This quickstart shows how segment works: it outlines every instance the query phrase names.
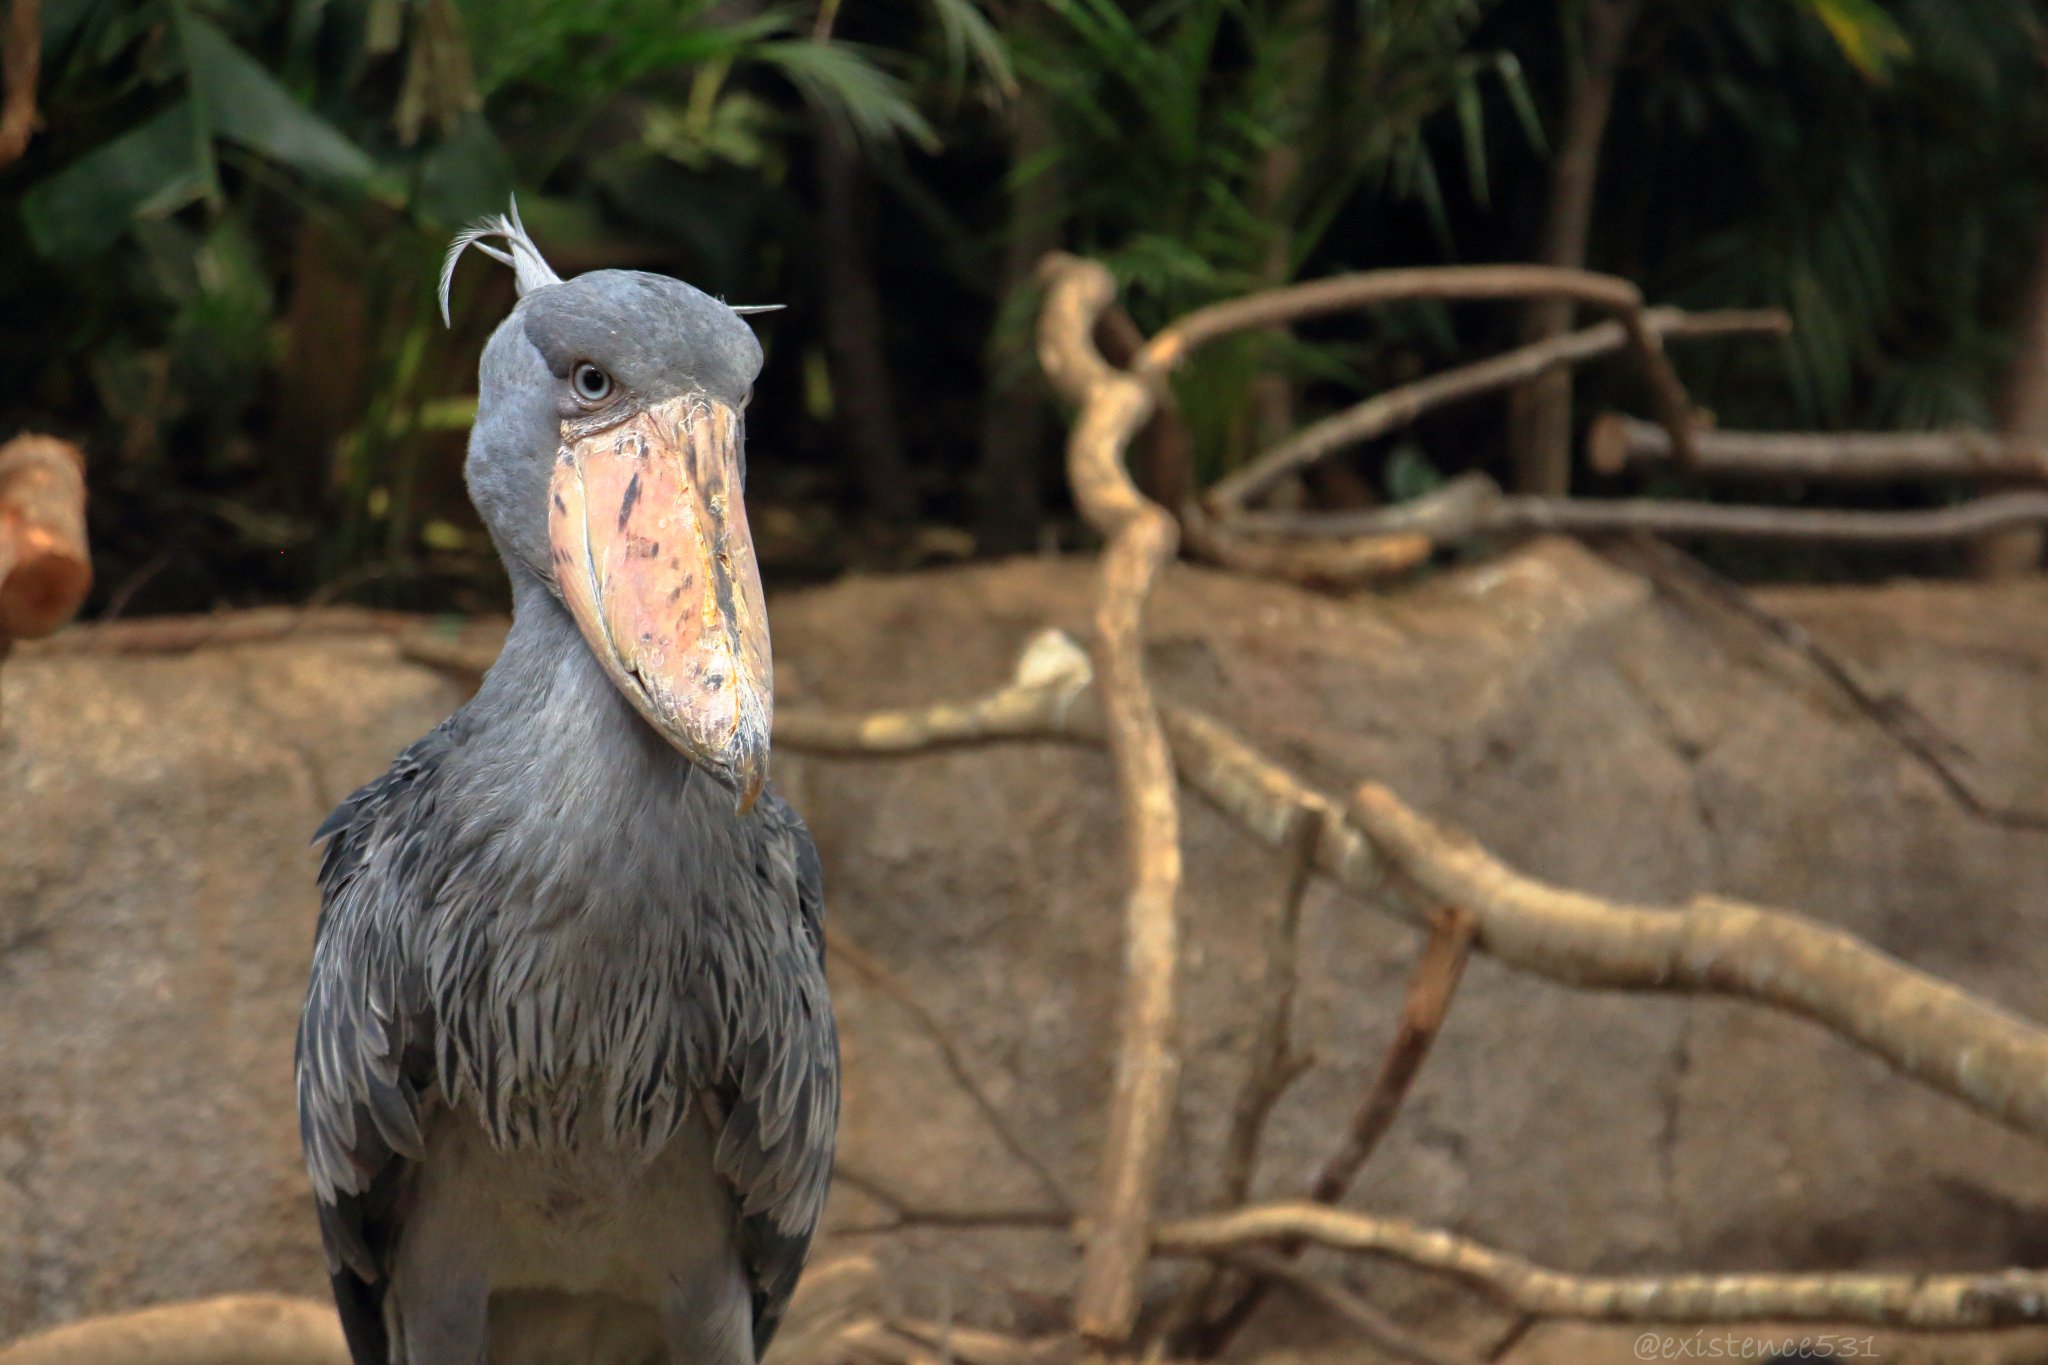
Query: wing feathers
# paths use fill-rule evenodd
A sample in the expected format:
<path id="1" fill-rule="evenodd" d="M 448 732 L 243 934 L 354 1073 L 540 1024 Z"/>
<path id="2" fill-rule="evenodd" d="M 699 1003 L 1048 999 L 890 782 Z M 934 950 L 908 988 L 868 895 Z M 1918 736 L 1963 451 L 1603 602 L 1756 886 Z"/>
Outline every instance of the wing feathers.
<path id="1" fill-rule="evenodd" d="M 301 1030 L 298 1068 L 301 1130 L 338 1298 L 359 1365 L 385 1365 L 354 1344 L 381 1338 L 382 1321 L 348 1321 L 381 1302 L 381 1282 L 395 1236 L 393 1199 L 408 1163 L 429 1159 L 421 1133 L 421 1097 L 476 1110 L 498 1142 L 610 1140 L 666 1142 L 698 1095 L 721 1124 L 714 1159 L 739 1211 L 738 1243 L 753 1292 L 756 1349 L 772 1337 L 801 1270 L 829 1183 L 839 1090 L 837 1044 L 822 966 L 822 883 L 816 852 L 802 823 L 771 791 L 734 835 L 754 855 L 735 867 L 715 864 L 712 882 L 659 913 L 689 917 L 687 934 L 654 934 L 635 974 L 602 998 L 570 990 L 526 944 L 515 955 L 496 926 L 502 911 L 476 875 L 486 858 L 435 844 L 436 818 L 444 759 L 458 738 L 445 727 L 413 748 L 324 822 L 320 937 Z M 588 1093 L 562 1083 L 583 1067 L 598 1067 L 602 1083 Z M 420 946 L 428 922 L 442 931 L 429 948 Z"/>

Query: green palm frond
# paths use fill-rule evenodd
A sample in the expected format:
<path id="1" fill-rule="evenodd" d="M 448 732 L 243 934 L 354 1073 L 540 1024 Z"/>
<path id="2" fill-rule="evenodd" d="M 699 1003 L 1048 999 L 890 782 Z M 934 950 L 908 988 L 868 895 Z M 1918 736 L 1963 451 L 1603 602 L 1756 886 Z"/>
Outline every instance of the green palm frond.
<path id="1" fill-rule="evenodd" d="M 2048 109 L 2040 98 L 2042 19 L 2027 8 L 1993 0 L 1900 0 L 1881 14 L 1898 28 L 1883 82 L 1877 81 L 1803 1 L 1733 0 L 1716 13 L 1685 13 L 1668 32 L 1663 78 L 1642 88 L 1634 118 L 1673 155 L 1701 157 L 1700 192 L 1678 181 L 1643 207 L 1673 243 L 1649 288 L 1694 304 L 1787 306 L 1796 324 L 1771 371 L 1717 371 L 1715 357 L 1702 356 L 1707 401 L 1721 403 L 1731 424 L 1789 401 L 1774 420 L 1817 426 L 1919 426 L 1985 419 L 2006 360 L 2005 323 L 2034 258 L 2048 189 L 2031 170 L 2048 152 Z"/>
<path id="2" fill-rule="evenodd" d="M 1894 66 L 1912 56 L 1912 44 L 1897 23 L 1876 0 L 1800 0 L 1826 28 L 1847 60 L 1867 78 L 1881 81 L 1888 78 Z"/>
<path id="3" fill-rule="evenodd" d="M 971 71 L 979 73 L 982 80 L 1005 98 L 1016 93 L 1016 80 L 1008 44 L 976 0 L 930 0 L 931 9 L 938 20 L 950 68 L 956 80 Z"/>
<path id="4" fill-rule="evenodd" d="M 903 82 L 882 68 L 868 50 L 843 41 L 824 41 L 806 38 L 776 40 L 757 44 L 751 55 L 786 76 L 816 110 L 840 121 L 858 139 L 871 147 L 887 145 L 900 137 L 930 149 L 937 146 L 937 134 L 913 102 Z"/>

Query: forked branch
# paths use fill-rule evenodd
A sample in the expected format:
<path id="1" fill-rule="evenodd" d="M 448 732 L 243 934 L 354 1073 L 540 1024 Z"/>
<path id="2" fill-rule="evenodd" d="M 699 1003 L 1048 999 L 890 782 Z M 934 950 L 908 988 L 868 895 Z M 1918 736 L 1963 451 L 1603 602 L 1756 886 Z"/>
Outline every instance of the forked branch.
<path id="1" fill-rule="evenodd" d="M 1381 786 L 1361 786 L 1351 808 L 1352 821 L 1398 869 L 1427 895 L 1467 907 L 1477 919 L 1477 944 L 1501 962 L 1577 986 L 1723 995 L 1747 999 L 1811 1019 L 1911 1076 L 2037 1139 L 2048 1139 L 2048 1032 L 1935 977 L 1910 967 L 1843 931 L 1793 913 L 1703 895 L 1683 907 L 1632 906 L 1545 884 L 1510 870 L 1463 833 L 1438 827 Z"/>
<path id="2" fill-rule="evenodd" d="M 1700 994 L 1744 999 L 1807 1018 L 1912 1077 L 2035 1139 L 2048 1140 L 2048 1031 L 1883 953 L 1847 932 L 1791 912 L 1703 897 L 1683 907 L 1635 906 L 1549 886 L 1511 871 L 1466 836 L 1428 821 L 1381 786 L 1362 787 L 1349 812 L 1203 713 L 1169 705 L 1159 710 L 1178 776 L 1271 849 L 1284 849 L 1300 817 L 1314 821 L 1316 869 L 1370 904 L 1424 928 L 1434 907 L 1454 903 L 1475 916 L 1475 947 L 1512 968 L 1577 987 Z M 1069 699 L 1036 738 L 1100 742 L 1086 706 Z M 1021 724 L 1001 737 L 1010 741 L 1034 738 Z M 1049 691 L 1033 703 L 1051 708 Z"/>

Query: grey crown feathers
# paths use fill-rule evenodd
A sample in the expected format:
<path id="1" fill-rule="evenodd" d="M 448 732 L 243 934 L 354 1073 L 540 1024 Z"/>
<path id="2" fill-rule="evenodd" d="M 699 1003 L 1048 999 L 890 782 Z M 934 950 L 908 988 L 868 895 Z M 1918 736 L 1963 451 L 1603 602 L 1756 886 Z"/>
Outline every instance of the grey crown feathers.
<path id="1" fill-rule="evenodd" d="M 486 216 L 457 233 L 445 255 L 438 286 L 438 298 L 444 326 L 452 326 L 451 297 L 455 268 L 463 252 L 471 247 L 514 270 L 517 294 L 522 297 L 539 288 L 561 283 L 561 278 L 548 263 L 522 223 L 516 198 L 511 199 L 506 214 Z M 782 310 L 783 304 L 729 305 L 736 314 L 751 315 Z M 489 244 L 492 238 L 504 242 L 503 249 Z"/>

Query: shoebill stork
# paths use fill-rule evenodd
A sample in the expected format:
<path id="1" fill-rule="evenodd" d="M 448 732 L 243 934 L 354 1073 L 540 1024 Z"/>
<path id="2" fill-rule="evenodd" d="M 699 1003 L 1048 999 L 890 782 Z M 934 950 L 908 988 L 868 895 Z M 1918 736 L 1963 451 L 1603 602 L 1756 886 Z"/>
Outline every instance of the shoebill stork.
<path id="1" fill-rule="evenodd" d="M 609 269 L 561 281 L 526 234 L 514 211 L 459 236 L 442 275 L 442 310 L 457 256 L 471 244 L 515 269 L 520 298 L 484 349 L 466 482 L 512 581 L 513 628 L 476 696 L 322 824 L 321 912 L 296 1061 L 302 1141 L 345 1333 L 356 1365 L 675 1362 L 751 1365 L 770 1341 L 794 1287 L 827 1191 L 838 1105 L 838 1046 L 822 968 L 821 867 L 806 827 L 766 783 L 771 711 L 770 641 L 744 506 L 744 414 L 762 352 L 740 312 L 677 280 Z"/>

